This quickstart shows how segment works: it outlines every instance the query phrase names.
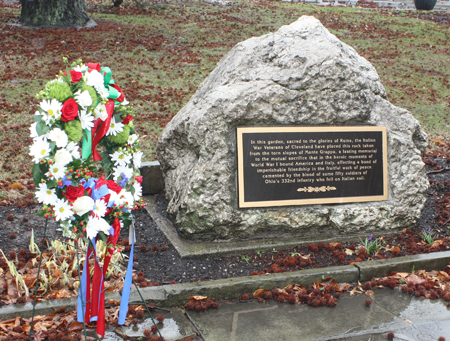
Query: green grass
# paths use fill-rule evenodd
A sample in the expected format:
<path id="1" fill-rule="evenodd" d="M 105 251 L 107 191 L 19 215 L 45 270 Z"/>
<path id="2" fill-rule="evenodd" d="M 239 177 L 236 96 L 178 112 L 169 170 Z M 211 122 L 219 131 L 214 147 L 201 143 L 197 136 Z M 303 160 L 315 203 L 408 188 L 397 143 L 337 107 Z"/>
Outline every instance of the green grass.
<path id="1" fill-rule="evenodd" d="M 258 4 L 237 1 L 231 6 L 218 6 L 198 1 L 172 2 L 160 5 L 139 1 L 139 7 L 132 7 L 138 2 L 125 2 L 125 8 L 114 13 L 110 8 L 111 2 L 103 1 L 87 2 L 91 16 L 100 26 L 85 30 L 24 30 L 7 24 L 19 16 L 19 9 L 0 7 L 0 34 L 2 41 L 2 51 L 0 55 L 0 114 L 3 128 L 0 132 L 0 204 L 7 199 L 29 198 L 32 189 L 30 171 L 32 166 L 26 149 L 30 142 L 28 128 L 37 103 L 33 96 L 64 67 L 61 56 L 66 56 L 71 61 L 81 58 L 86 62 L 98 62 L 111 68 L 118 84 L 122 88 L 138 114 L 136 124 L 146 160 L 154 160 L 157 138 L 166 124 L 185 104 L 222 57 L 239 41 L 272 32 L 304 15 L 312 15 L 319 19 L 330 31 L 355 49 L 375 66 L 386 89 L 389 100 L 396 105 L 407 109 L 419 120 L 430 137 L 449 138 L 449 65 L 450 57 L 448 47 L 449 35 L 448 22 L 438 23 L 418 18 L 418 12 L 397 12 L 356 8 L 325 7 L 281 2 L 262 2 Z M 29 189 L 17 190 L 7 187 L 14 182 L 20 182 Z"/>

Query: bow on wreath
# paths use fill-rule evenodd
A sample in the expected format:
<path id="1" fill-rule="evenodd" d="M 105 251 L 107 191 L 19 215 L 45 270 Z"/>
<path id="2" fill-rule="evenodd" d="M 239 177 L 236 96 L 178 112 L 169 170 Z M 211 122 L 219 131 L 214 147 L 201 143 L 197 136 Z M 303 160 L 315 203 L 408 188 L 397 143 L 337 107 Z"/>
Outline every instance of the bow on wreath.
<path id="1" fill-rule="evenodd" d="M 122 103 L 125 97 L 120 87 L 116 85 L 109 67 L 102 67 L 97 63 L 88 63 L 87 65 L 89 68 L 88 72 L 95 70 L 101 73 L 104 77 L 104 85 L 108 92 L 108 100 L 105 105 L 107 117 L 103 122 L 100 118 L 94 121 L 94 126 L 90 133 L 88 129 L 85 130 L 82 146 L 82 158 L 86 159 L 92 154 L 94 162 L 103 159 L 95 149 L 101 139 L 105 136 L 109 129 L 114 110 L 115 103 Z"/>

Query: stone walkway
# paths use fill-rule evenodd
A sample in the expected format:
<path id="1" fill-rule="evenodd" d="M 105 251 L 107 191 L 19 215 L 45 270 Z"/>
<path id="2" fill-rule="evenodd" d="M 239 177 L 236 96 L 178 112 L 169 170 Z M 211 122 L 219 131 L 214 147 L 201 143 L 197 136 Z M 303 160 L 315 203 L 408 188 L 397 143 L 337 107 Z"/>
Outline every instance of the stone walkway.
<path id="1" fill-rule="evenodd" d="M 365 301 L 369 296 L 359 294 L 352 296 L 345 294 L 339 300 L 335 308 L 323 307 L 314 308 L 306 305 L 293 305 L 273 302 L 261 303 L 254 301 L 234 303 L 223 303 L 218 310 L 211 309 L 205 312 L 196 312 L 188 311 L 185 316 L 180 308 L 173 309 L 172 313 L 161 312 L 166 316 L 163 324 L 159 324 L 162 335 L 166 341 L 180 340 L 185 337 L 195 335 L 195 328 L 200 332 L 205 341 L 263 341 L 267 340 L 288 341 L 326 340 L 377 341 L 386 340 L 389 332 L 394 332 L 394 340 L 423 341 L 436 341 L 440 336 L 450 340 L 450 311 L 446 308 L 447 302 L 439 300 L 418 299 L 402 292 L 398 289 L 374 289 L 375 294 L 371 296 L 372 304 L 367 307 Z M 143 336 L 144 329 L 150 329 L 152 323 L 149 319 L 136 327 L 123 328 L 119 333 L 135 337 Z M 121 341 L 121 337 L 108 331 L 105 341 Z"/>

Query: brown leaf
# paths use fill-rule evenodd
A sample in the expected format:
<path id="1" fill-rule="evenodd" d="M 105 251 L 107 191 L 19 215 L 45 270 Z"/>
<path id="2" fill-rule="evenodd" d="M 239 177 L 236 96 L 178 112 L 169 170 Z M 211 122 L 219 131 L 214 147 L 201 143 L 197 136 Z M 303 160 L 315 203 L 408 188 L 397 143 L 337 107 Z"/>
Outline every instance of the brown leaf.
<path id="1" fill-rule="evenodd" d="M 369 290 L 365 292 L 366 295 L 371 296 L 375 294 L 374 291 L 370 290 Z"/>
<path id="2" fill-rule="evenodd" d="M 83 330 L 83 323 L 75 321 L 71 324 L 70 325 L 66 330 L 70 332 Z"/>
<path id="3" fill-rule="evenodd" d="M 351 285 L 347 283 L 340 283 L 336 284 L 336 285 L 338 289 L 337 291 L 341 292 L 346 291 L 351 287 Z"/>
<path id="4" fill-rule="evenodd" d="M 13 183 L 9 185 L 9 188 L 14 189 L 18 189 L 20 190 L 24 188 L 24 186 L 20 183 Z"/>
<path id="5" fill-rule="evenodd" d="M 355 252 L 352 250 L 347 248 L 346 250 L 345 248 L 345 253 L 348 255 L 353 255 Z"/>
<path id="6" fill-rule="evenodd" d="M 66 309 L 66 306 L 63 306 L 63 307 L 55 309 L 54 312 L 56 314 L 64 313 Z"/>

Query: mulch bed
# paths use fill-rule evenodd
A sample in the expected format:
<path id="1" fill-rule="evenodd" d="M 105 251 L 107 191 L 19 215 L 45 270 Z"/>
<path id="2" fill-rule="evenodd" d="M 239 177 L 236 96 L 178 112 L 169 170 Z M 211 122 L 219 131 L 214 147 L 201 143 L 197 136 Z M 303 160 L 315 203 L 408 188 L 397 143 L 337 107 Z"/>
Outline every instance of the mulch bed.
<path id="1" fill-rule="evenodd" d="M 381 237 L 378 252 L 369 254 L 361 247 L 362 243 L 322 243 L 273 252 L 260 252 L 236 256 L 218 257 L 207 257 L 191 259 L 181 259 L 175 250 L 144 209 L 140 209 L 134 213 L 136 228 L 135 262 L 134 268 L 138 274 L 137 278 L 141 286 L 146 286 L 203 281 L 268 273 L 281 272 L 348 264 L 373 259 L 383 259 L 400 256 L 450 250 L 450 215 L 448 209 L 450 205 L 450 166 L 450 155 L 440 151 L 428 152 L 424 158 L 430 183 L 429 195 L 421 218 L 414 228 L 407 229 L 396 235 Z M 0 207 L 0 245 L 7 257 L 11 251 L 18 252 L 22 249 L 28 250 L 32 228 L 37 242 L 42 239 L 45 220 L 36 216 L 37 204 L 24 208 L 8 206 Z M 435 241 L 431 246 L 422 240 L 421 234 L 429 231 L 434 234 Z M 53 237 L 58 237 L 57 225 L 52 221 L 47 226 L 47 234 Z M 128 233 L 123 231 L 120 242 L 126 247 L 126 253 L 129 252 Z M 163 195 L 158 195 L 157 200 L 162 211 L 167 203 Z M 0 266 L 7 270 L 5 262 L 1 261 Z"/>

